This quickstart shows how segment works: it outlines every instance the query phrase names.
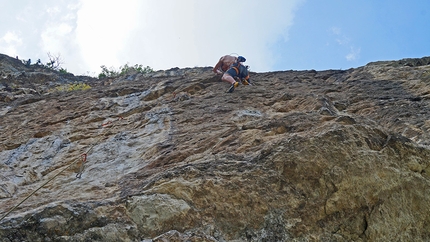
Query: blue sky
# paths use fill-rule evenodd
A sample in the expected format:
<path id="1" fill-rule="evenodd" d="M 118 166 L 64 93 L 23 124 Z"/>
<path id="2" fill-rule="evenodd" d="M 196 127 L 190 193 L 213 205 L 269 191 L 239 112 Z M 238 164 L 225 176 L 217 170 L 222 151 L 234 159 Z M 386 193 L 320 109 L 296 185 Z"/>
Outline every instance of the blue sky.
<path id="1" fill-rule="evenodd" d="M 361 66 L 373 61 L 382 60 L 393 60 L 406 58 L 430 56 L 430 1 L 424 0 L 412 0 L 408 1 L 392 0 L 382 0 L 374 1 L 368 0 L 354 1 L 342 0 L 314 1 L 307 1 L 299 7 L 295 14 L 294 23 L 289 31 L 289 39 L 285 41 L 279 41 L 272 47 L 272 51 L 279 51 L 278 55 L 279 61 L 273 69 L 314 69 L 318 70 L 329 69 L 346 69 Z"/>
<path id="2" fill-rule="evenodd" d="M 214 66 L 222 54 L 237 54 L 245 56 L 252 71 L 262 71 L 347 69 L 361 66 L 373 61 L 430 56 L 430 0 L 363 0 L 359 1 L 347 0 L 201 0 L 46 0 L 42 1 L 26 0 L 0 0 L 0 53 L 27 59 L 47 61 L 47 53 L 62 56 L 64 68 L 75 74 L 97 75 L 101 71 L 100 66 L 117 67 L 126 63 L 148 65 L 158 71 L 178 67 Z"/>

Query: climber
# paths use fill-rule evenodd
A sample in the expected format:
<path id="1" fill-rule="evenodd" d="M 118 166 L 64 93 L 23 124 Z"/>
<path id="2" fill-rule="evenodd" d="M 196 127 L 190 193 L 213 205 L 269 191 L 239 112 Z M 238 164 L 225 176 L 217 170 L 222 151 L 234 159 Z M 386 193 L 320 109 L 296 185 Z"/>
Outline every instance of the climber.
<path id="1" fill-rule="evenodd" d="M 245 57 L 239 56 L 237 59 L 236 63 L 233 63 L 229 69 L 223 74 L 222 79 L 222 80 L 231 84 L 230 88 L 228 90 L 229 93 L 233 92 L 235 88 L 239 86 L 239 81 L 241 81 L 243 85 L 249 85 L 250 83 L 249 77 L 248 66 L 245 66 L 241 63 L 246 61 Z"/>
<path id="2" fill-rule="evenodd" d="M 235 63 L 236 63 L 238 58 L 234 56 L 229 55 L 225 55 L 220 58 L 218 62 L 213 69 L 213 72 L 219 75 L 221 75 L 225 72 Z"/>

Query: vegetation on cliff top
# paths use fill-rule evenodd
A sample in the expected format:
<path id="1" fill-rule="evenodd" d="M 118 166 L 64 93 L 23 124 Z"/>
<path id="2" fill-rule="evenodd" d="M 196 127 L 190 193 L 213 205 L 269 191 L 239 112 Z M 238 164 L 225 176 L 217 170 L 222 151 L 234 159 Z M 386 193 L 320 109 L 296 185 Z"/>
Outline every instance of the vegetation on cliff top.
<path id="1" fill-rule="evenodd" d="M 113 67 L 108 68 L 104 65 L 101 66 L 102 71 L 98 76 L 99 80 L 100 79 L 108 77 L 117 77 L 123 75 L 134 73 L 140 73 L 144 74 L 153 72 L 152 68 L 148 66 L 144 67 L 140 64 L 135 64 L 134 66 L 130 66 L 127 62 L 127 64 L 120 66 L 118 70 Z"/>

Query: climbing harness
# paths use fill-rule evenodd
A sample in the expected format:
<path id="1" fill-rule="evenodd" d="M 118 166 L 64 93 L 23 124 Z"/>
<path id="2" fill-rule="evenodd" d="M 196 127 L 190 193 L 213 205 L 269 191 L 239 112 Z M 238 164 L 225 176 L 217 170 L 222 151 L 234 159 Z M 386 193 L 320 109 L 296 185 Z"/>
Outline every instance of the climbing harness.
<path id="1" fill-rule="evenodd" d="M 77 163 L 80 160 L 82 161 L 79 170 L 80 171 L 76 174 L 76 178 L 80 179 L 83 173 L 84 169 L 85 163 L 87 163 L 87 155 L 93 148 L 103 137 L 103 136 L 97 140 L 87 151 L 86 153 L 80 155 L 80 159 L 78 159 L 77 159 L 68 165 L 63 169 L 51 178 L 49 179 L 45 182 L 39 187 L 31 193 L 20 202 L 11 209 L 4 215 L 0 218 L 0 222 L 29 198 L 46 185 L 73 165 Z M 113 123 L 114 122 L 110 121 L 101 125 L 103 126 L 101 127 L 106 127 Z M 117 121 L 120 120 L 124 119 L 123 117 L 119 116 Z M 110 127 L 110 128 L 114 128 L 115 124 Z"/>
<path id="2" fill-rule="evenodd" d="M 237 66 L 235 66 L 231 67 L 235 70 L 237 75 L 239 76 L 240 70 L 239 71 L 240 64 L 239 62 Z"/>
<path id="3" fill-rule="evenodd" d="M 236 71 L 237 78 L 239 78 L 241 80 L 245 79 L 247 84 L 244 85 L 246 85 L 250 84 L 247 81 L 249 78 L 249 73 L 247 76 L 243 77 L 240 74 L 240 69 L 241 63 L 238 62 L 236 66 L 234 66 L 230 67 Z M 246 69 L 248 69 L 248 66 L 245 66 Z M 242 82 L 243 84 L 243 81 Z"/>

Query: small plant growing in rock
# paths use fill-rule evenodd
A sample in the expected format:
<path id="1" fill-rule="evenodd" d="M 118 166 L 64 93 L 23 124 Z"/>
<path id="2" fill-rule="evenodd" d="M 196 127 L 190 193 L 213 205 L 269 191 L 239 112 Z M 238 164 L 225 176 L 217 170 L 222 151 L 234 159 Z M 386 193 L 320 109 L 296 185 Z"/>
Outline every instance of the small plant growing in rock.
<path id="1" fill-rule="evenodd" d="M 46 68 L 53 69 L 51 70 L 59 71 L 62 73 L 68 73 L 66 69 L 62 68 L 62 64 L 64 64 L 60 54 L 54 55 L 49 52 L 47 53 L 49 61 L 45 64 L 44 65 L 40 59 L 38 59 L 36 63 L 32 64 L 31 59 L 25 60 L 21 60 L 23 64 L 30 68 L 31 65 L 36 66 L 40 66 Z"/>
<path id="2" fill-rule="evenodd" d="M 23 64 L 27 66 L 25 67 L 30 67 L 31 63 L 31 59 L 27 59 L 29 60 L 22 60 Z"/>
<path id="3" fill-rule="evenodd" d="M 91 86 L 85 83 L 76 83 L 72 84 L 67 84 L 58 86 L 53 89 L 51 89 L 51 92 L 65 92 L 80 91 L 87 90 L 91 88 Z"/>
<path id="4" fill-rule="evenodd" d="M 49 52 L 47 53 L 49 60 L 46 65 L 49 69 L 58 70 L 56 71 L 63 69 L 61 66 L 64 63 L 60 55 L 61 54 L 53 55 Z"/>
<path id="5" fill-rule="evenodd" d="M 67 69 L 61 68 L 60 67 L 59 72 L 63 74 L 67 74 L 68 73 Z"/>

